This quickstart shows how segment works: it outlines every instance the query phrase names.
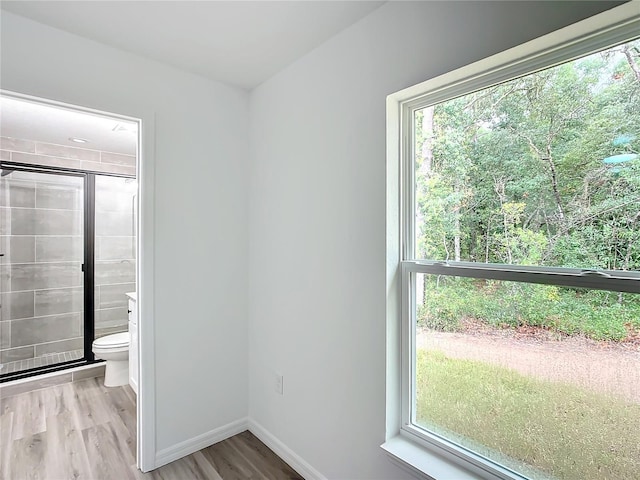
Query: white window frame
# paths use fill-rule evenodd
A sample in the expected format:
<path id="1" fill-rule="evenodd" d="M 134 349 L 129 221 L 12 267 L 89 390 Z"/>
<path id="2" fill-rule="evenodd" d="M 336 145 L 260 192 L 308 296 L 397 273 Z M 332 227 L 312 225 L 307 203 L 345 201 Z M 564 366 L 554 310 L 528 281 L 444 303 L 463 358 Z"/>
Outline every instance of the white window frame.
<path id="1" fill-rule="evenodd" d="M 637 272 L 605 271 L 565 268 L 419 260 L 415 258 L 414 163 L 413 119 L 417 110 L 581 57 L 637 37 L 640 31 L 640 2 L 633 1 L 496 55 L 389 96 L 387 100 L 387 227 L 388 272 L 387 277 L 388 364 L 387 427 L 387 442 L 382 446 L 394 460 L 414 473 L 425 474 L 429 478 L 455 471 L 461 467 L 468 473 L 469 478 L 518 479 L 526 478 L 415 425 L 415 384 L 415 274 L 449 275 L 640 293 L 640 276 Z M 455 478 L 463 478 L 458 470 Z"/>

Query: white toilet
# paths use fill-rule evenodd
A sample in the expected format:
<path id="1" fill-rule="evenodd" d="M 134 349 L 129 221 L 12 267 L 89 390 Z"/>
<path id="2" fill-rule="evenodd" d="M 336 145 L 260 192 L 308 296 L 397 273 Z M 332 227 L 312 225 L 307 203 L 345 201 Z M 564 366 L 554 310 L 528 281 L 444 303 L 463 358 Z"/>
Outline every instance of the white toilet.
<path id="1" fill-rule="evenodd" d="M 128 364 L 129 356 L 129 332 L 122 332 L 101 337 L 95 340 L 92 345 L 92 350 L 96 358 L 106 360 L 104 384 L 107 387 L 123 386 L 129 383 L 129 368 Z"/>

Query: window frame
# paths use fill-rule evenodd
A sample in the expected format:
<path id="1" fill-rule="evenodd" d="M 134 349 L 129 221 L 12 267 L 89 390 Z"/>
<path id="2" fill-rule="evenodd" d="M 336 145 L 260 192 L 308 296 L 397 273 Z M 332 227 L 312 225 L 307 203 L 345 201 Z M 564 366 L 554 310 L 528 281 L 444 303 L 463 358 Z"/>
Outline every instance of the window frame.
<path id="1" fill-rule="evenodd" d="M 395 461 L 399 461 L 416 473 L 431 474 L 415 462 L 387 447 L 394 435 L 424 448 L 427 452 L 465 469 L 473 476 L 495 479 L 522 479 L 526 478 L 440 436 L 415 425 L 415 324 L 415 276 L 419 273 L 470 277 L 640 293 L 640 278 L 637 272 L 601 271 L 583 269 L 425 260 L 415 258 L 415 240 L 414 115 L 417 110 L 525 75 L 564 63 L 638 37 L 640 30 L 640 9 L 637 2 L 630 2 L 519 46 L 389 96 L 387 100 L 388 208 L 388 296 L 387 301 L 388 339 L 388 388 L 396 388 L 396 397 L 388 396 L 387 441 L 383 446 Z M 399 378 L 394 378 L 394 360 L 399 374 Z"/>

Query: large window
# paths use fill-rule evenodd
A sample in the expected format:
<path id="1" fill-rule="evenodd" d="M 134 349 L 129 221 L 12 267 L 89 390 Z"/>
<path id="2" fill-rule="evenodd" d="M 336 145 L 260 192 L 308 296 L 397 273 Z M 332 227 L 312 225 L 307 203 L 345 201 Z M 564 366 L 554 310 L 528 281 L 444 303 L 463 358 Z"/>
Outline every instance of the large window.
<path id="1" fill-rule="evenodd" d="M 640 43 L 637 16 L 603 32 L 545 50 L 467 78 L 443 76 L 400 104 L 401 172 L 401 262 L 403 345 L 402 430 L 420 441 L 446 453 L 483 476 L 497 478 L 620 479 L 635 478 L 640 470 L 640 144 Z"/>

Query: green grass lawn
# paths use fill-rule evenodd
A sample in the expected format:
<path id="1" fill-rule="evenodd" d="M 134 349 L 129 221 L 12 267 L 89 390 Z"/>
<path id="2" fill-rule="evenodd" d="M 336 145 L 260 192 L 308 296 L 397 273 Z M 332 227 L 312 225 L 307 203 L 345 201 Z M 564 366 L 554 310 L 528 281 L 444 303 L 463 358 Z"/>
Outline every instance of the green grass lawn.
<path id="1" fill-rule="evenodd" d="M 476 450 L 473 445 L 482 444 L 498 456 L 507 456 L 559 479 L 593 480 L 600 479 L 640 479 L 640 405 L 568 385 L 549 382 L 528 377 L 511 370 L 475 361 L 448 358 L 441 352 L 419 350 L 417 356 L 417 423 L 439 433 L 452 432 L 470 440 L 463 445 Z"/>

